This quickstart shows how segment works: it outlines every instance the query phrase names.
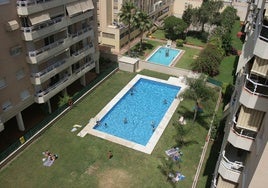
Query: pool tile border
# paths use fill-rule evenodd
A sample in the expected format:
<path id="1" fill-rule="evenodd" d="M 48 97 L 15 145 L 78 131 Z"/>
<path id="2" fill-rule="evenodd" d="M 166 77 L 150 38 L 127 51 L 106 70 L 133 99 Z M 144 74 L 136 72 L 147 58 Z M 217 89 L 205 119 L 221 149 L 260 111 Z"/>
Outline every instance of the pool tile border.
<path id="1" fill-rule="evenodd" d="M 143 78 L 159 82 L 177 86 L 181 87 L 181 88 L 179 92 L 180 93 L 187 87 L 181 81 L 180 83 L 180 79 L 174 77 L 170 77 L 170 79 L 166 80 L 159 79 L 151 77 L 138 74 L 104 107 L 96 116 L 96 117 L 90 119 L 89 123 L 86 126 L 82 131 L 78 133 L 78 136 L 84 137 L 87 134 L 93 135 L 106 140 L 131 148 L 135 150 L 149 154 L 151 154 L 158 141 L 163 133 L 176 109 L 179 104 L 180 100 L 179 98 L 175 98 L 168 109 L 166 113 L 160 122 L 158 126 L 151 137 L 146 146 L 141 145 L 106 133 L 99 131 L 94 129 L 97 120 L 102 119 L 105 115 L 129 90 L 139 79 Z"/>

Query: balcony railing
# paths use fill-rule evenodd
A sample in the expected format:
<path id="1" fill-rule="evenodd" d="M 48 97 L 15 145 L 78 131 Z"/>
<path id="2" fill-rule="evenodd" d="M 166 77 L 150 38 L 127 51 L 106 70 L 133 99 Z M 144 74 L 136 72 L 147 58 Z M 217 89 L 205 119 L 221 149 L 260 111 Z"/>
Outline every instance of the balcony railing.
<path id="1" fill-rule="evenodd" d="M 250 79 L 248 73 L 246 77 L 245 88 L 246 90 L 255 95 L 266 97 L 268 97 L 268 85 L 266 84 L 262 84 L 254 81 Z"/>
<path id="2" fill-rule="evenodd" d="M 17 0 L 17 6 L 24 7 L 25 6 L 29 6 L 37 4 L 45 3 L 50 1 L 54 1 L 52 0 Z"/>
<path id="3" fill-rule="evenodd" d="M 268 25 L 262 25 L 262 27 L 259 37 L 260 39 L 265 41 L 268 42 Z"/>
<path id="4" fill-rule="evenodd" d="M 229 161 L 225 155 L 225 151 L 223 151 L 222 158 L 222 164 L 228 169 L 235 172 L 240 173 L 242 172 L 240 171 L 242 171 L 244 167 L 242 162 L 238 161 L 231 162 L 230 159 Z"/>
<path id="5" fill-rule="evenodd" d="M 93 27 L 87 27 L 83 29 L 77 32 L 78 33 L 73 33 L 69 34 L 71 38 L 72 37 L 73 38 L 83 34 L 93 29 L 91 28 Z"/>
<path id="6" fill-rule="evenodd" d="M 90 48 L 91 46 L 92 48 L 92 45 L 88 45 L 83 48 L 77 51 L 76 51 L 70 55 L 74 56 L 74 57 L 79 55 Z"/>
<path id="7" fill-rule="evenodd" d="M 64 60 L 58 61 L 45 69 L 41 71 L 36 73 L 32 73 L 32 75 L 31 73 L 32 77 L 37 78 L 39 78 L 44 75 L 50 72 L 63 64 L 66 63 L 66 59 L 62 59 Z"/>
<path id="8" fill-rule="evenodd" d="M 53 85 L 42 91 L 37 92 L 35 95 L 35 96 L 39 97 L 43 97 L 53 90 L 55 89 L 60 85 L 68 80 L 70 75 L 66 75 L 65 77 L 58 82 Z"/>
<path id="9" fill-rule="evenodd" d="M 234 116 L 233 120 L 233 124 L 232 128 L 233 132 L 237 135 L 245 138 L 254 140 L 256 138 L 257 134 L 256 132 L 249 130 L 241 128 L 240 128 L 236 126 L 237 124 L 236 118 Z"/>
<path id="10" fill-rule="evenodd" d="M 52 49 L 64 43 L 64 39 L 66 39 L 64 38 L 62 39 L 61 39 L 55 42 L 41 48 L 37 50 L 27 52 L 29 53 L 27 54 L 31 57 L 34 57 L 44 52 Z"/>
<path id="11" fill-rule="evenodd" d="M 91 65 L 92 64 L 94 64 L 94 61 L 92 60 L 86 63 L 77 69 L 73 71 L 75 72 L 73 73 L 77 74 L 83 70 L 87 67 Z"/>
<path id="12" fill-rule="evenodd" d="M 22 27 L 21 29 L 22 31 L 27 33 L 30 32 L 37 31 L 50 26 L 60 22 L 62 21 L 63 17 L 58 17 L 56 18 L 55 18 L 44 23 L 36 26 L 26 27 Z"/>

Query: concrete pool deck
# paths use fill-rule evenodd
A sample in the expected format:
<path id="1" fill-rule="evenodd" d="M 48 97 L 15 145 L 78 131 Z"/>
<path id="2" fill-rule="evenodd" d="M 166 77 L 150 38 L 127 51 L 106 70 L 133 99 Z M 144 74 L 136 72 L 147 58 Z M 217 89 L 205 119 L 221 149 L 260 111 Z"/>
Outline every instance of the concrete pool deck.
<path id="1" fill-rule="evenodd" d="M 175 98 L 166 112 L 164 116 L 148 142 L 145 146 L 114 136 L 94 129 L 96 122 L 104 117 L 109 111 L 135 84 L 140 78 L 143 78 L 159 82 L 177 86 L 181 87 L 179 93 L 181 93 L 186 87 L 184 80 L 182 78 L 170 77 L 167 81 L 142 75 L 136 75 L 110 102 L 94 117 L 90 119 L 88 124 L 78 133 L 78 136 L 83 137 L 88 134 L 93 135 L 106 140 L 125 146 L 129 148 L 149 154 L 151 154 L 158 141 L 163 133 L 180 102 L 180 98 Z"/>

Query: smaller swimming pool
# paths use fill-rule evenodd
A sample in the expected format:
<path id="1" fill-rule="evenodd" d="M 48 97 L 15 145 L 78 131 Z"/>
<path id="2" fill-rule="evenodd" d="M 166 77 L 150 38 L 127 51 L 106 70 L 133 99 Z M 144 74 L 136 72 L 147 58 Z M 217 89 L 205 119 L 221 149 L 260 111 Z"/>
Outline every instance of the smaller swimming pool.
<path id="1" fill-rule="evenodd" d="M 155 51 L 154 51 L 152 55 L 147 58 L 146 61 L 153 63 L 159 64 L 167 66 L 170 66 L 176 59 L 180 54 L 181 52 L 181 50 L 168 47 L 160 47 Z"/>

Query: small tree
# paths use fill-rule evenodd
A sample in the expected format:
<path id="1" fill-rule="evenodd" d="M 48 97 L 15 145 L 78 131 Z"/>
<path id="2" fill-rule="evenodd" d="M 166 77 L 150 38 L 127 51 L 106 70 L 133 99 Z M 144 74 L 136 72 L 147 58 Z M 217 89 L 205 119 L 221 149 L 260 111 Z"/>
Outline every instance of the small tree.
<path id="1" fill-rule="evenodd" d="M 206 85 L 206 79 L 205 75 L 201 75 L 198 79 L 190 78 L 187 79 L 187 84 L 189 87 L 182 95 L 183 97 L 191 99 L 195 101 L 195 103 L 193 120 L 194 122 L 197 116 L 200 111 L 201 105 L 201 103 L 207 101 L 210 97 L 214 96 L 213 91 L 207 86 Z"/>
<path id="2" fill-rule="evenodd" d="M 179 38 L 184 38 L 185 32 L 187 28 L 187 24 L 181 19 L 174 16 L 169 16 L 171 17 L 167 17 L 164 21 L 164 27 L 166 34 L 167 38 L 174 40 L 178 39 Z"/>
<path id="3" fill-rule="evenodd" d="M 139 11 L 140 12 L 137 12 L 134 18 L 135 20 L 134 25 L 135 23 L 136 27 L 138 27 L 141 33 L 140 36 L 140 51 L 142 51 L 142 47 L 143 37 L 144 33 L 149 30 L 152 26 L 152 22 L 149 17 L 148 14 L 147 14 L 143 12 Z"/>
<path id="4" fill-rule="evenodd" d="M 66 93 L 65 92 L 63 96 L 59 98 L 58 106 L 60 107 L 66 105 L 66 104 L 71 105 L 72 105 L 72 97 L 71 97 Z"/>
<path id="5" fill-rule="evenodd" d="M 210 44 L 208 44 L 205 49 L 202 50 L 198 58 L 192 64 L 192 70 L 207 74 L 210 76 L 214 76 L 218 74 L 219 72 L 219 65 L 223 58 L 222 50 L 217 47 L 217 46 Z"/>

